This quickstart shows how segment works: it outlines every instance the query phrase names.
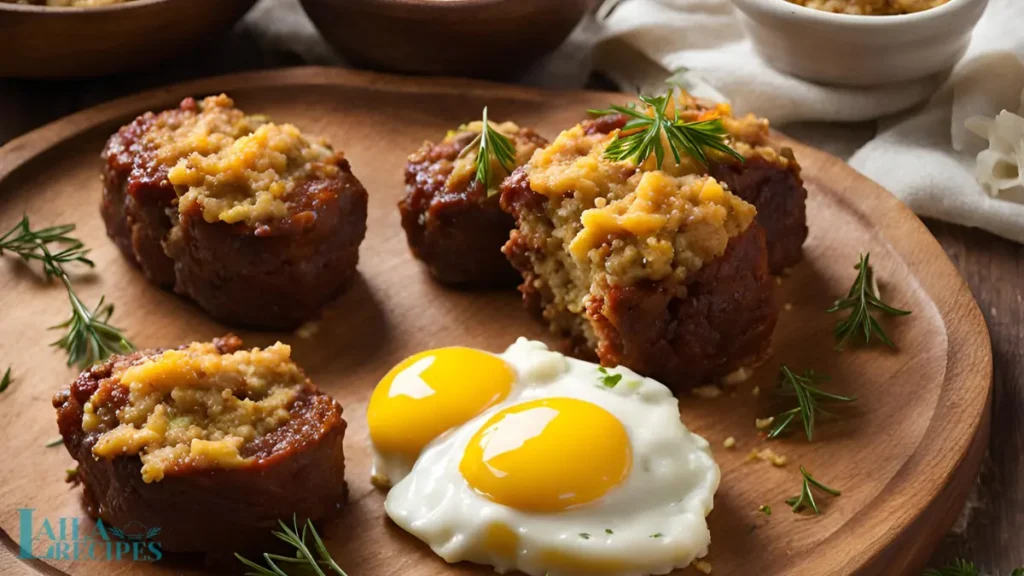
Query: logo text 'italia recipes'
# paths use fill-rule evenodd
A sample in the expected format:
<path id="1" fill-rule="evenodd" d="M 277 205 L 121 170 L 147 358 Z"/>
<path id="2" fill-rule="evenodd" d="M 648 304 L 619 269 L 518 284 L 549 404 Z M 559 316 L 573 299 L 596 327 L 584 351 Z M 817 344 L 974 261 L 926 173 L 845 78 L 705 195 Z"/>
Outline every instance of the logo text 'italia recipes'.
<path id="1" fill-rule="evenodd" d="M 34 515 L 35 509 L 19 509 L 19 554 L 21 558 L 79 561 L 84 560 L 107 561 L 130 561 L 151 562 L 160 560 L 164 554 L 158 539 L 161 529 L 157 527 L 148 527 L 138 522 L 130 522 L 119 528 L 104 524 L 100 519 L 94 523 L 86 518 L 72 517 L 47 518 Z"/>

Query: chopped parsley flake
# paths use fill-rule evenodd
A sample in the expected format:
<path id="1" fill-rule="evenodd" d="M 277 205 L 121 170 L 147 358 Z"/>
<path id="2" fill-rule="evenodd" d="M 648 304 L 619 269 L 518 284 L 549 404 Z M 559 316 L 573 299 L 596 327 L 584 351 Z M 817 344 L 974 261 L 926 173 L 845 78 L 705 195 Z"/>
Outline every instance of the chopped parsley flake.
<path id="1" fill-rule="evenodd" d="M 603 374 L 599 378 L 603 386 L 610 388 L 614 388 L 622 379 L 622 374 L 611 374 L 603 367 L 599 367 L 597 371 Z"/>

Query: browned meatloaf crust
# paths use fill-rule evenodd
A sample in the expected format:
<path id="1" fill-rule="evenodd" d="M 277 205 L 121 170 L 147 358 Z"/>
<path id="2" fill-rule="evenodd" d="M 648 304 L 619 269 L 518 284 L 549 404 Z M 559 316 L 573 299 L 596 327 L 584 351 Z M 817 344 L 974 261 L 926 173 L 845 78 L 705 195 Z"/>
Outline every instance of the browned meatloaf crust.
<path id="1" fill-rule="evenodd" d="M 614 289 L 603 300 L 593 299 L 588 303 L 586 313 L 600 341 L 598 356 L 608 366 L 623 365 L 681 390 L 698 384 L 717 382 L 739 368 L 757 365 L 766 355 L 777 317 L 771 280 L 766 266 L 764 232 L 756 223 L 731 242 L 725 254 L 697 271 L 687 280 L 687 298 L 675 297 L 655 283 Z"/>
<path id="2" fill-rule="evenodd" d="M 514 225 L 513 218 L 501 210 L 495 186 L 490 189 L 475 179 L 451 177 L 460 154 L 480 132 L 463 129 L 455 131 L 439 143 L 426 142 L 408 158 L 405 170 L 406 196 L 398 203 L 402 223 L 413 255 L 425 263 L 432 277 L 444 284 L 472 288 L 512 287 L 518 282 L 519 276 L 500 251 Z M 526 158 L 533 149 L 546 145 L 546 141 L 531 129 L 515 127 L 508 135 L 519 152 L 517 156 Z"/>
<path id="3" fill-rule="evenodd" d="M 764 228 L 768 251 L 769 268 L 772 274 L 780 274 L 784 269 L 794 266 L 802 259 L 802 245 L 807 235 L 805 203 L 807 196 L 800 174 L 800 167 L 789 147 L 777 151 L 768 145 L 768 126 L 765 120 L 751 116 L 740 119 L 729 117 L 727 107 L 719 106 L 725 110 L 716 109 L 696 100 L 684 98 L 683 104 L 690 107 L 682 113 L 687 120 L 705 119 L 721 113 L 730 136 L 727 142 L 745 156 L 744 162 L 723 154 L 713 154 L 709 156 L 708 172 L 718 180 L 725 183 L 731 191 L 757 208 L 757 221 Z M 623 127 L 627 120 L 626 115 L 608 115 L 587 122 L 587 130 L 606 134 Z"/>
<path id="4" fill-rule="evenodd" d="M 292 417 L 285 425 L 242 447 L 240 456 L 252 458 L 245 466 L 229 469 L 183 465 L 168 471 L 160 481 L 144 482 L 139 455 L 100 458 L 92 452 L 102 431 L 83 432 L 84 405 L 89 402 L 115 409 L 128 403 L 128 389 L 110 376 L 159 355 L 163 350 L 146 350 L 112 358 L 83 372 L 69 387 L 57 393 L 52 399 L 64 445 L 78 464 L 77 478 L 82 483 L 87 514 L 119 528 L 133 522 L 162 529 L 157 539 L 164 551 L 222 553 L 257 549 L 267 544 L 279 519 L 319 520 L 333 514 L 345 501 L 347 492 L 344 476 L 343 439 L 346 427 L 340 405 L 307 380 L 288 409 Z M 228 354 L 241 347 L 241 341 L 231 336 L 214 341 L 219 351 Z"/>
<path id="5" fill-rule="evenodd" d="M 194 203 L 179 211 L 178 198 L 189 187 L 172 185 L 167 176 L 173 165 L 187 157 L 161 157 L 150 136 L 156 127 L 166 130 L 186 125 L 202 113 L 202 105 L 190 97 L 178 109 L 142 115 L 110 138 L 104 151 L 104 191 L 101 209 L 108 233 L 128 259 L 138 265 L 152 283 L 193 299 L 211 316 L 227 324 L 258 329 L 291 329 L 316 316 L 319 310 L 351 282 L 358 260 L 358 249 L 366 230 L 367 193 L 340 153 L 323 162 L 334 170 L 331 176 L 303 178 L 287 195 L 288 213 L 257 222 L 248 221 L 232 222 L 204 219 L 201 206 Z M 260 117 L 244 116 L 228 101 L 216 103 L 240 115 L 227 132 L 221 131 L 228 144 L 268 124 Z"/>
<path id="6" fill-rule="evenodd" d="M 172 226 L 173 210 L 172 204 L 176 198 L 174 188 L 167 180 L 168 165 L 156 162 L 154 149 L 142 141 L 143 136 L 157 121 L 157 115 L 150 112 L 140 116 L 110 137 L 101 155 L 104 162 L 102 178 L 104 183 L 101 212 L 108 234 L 129 261 L 139 266 L 150 281 L 163 288 L 174 288 L 173 262 L 164 253 L 162 244 Z M 170 124 L 180 124 L 185 116 L 196 114 L 197 106 L 195 99 L 186 99 L 178 109 L 161 112 L 162 119 Z"/>
<path id="7" fill-rule="evenodd" d="M 502 206 L 517 218 L 517 226 L 503 250 L 524 278 L 519 288 L 528 308 L 543 318 L 554 333 L 564 338 L 570 352 L 580 357 L 599 360 L 605 366 L 623 365 L 660 381 L 679 393 L 700 385 L 715 383 L 735 370 L 756 365 L 767 356 L 778 312 L 774 299 L 774 280 L 769 273 L 764 231 L 754 219 L 753 208 L 704 175 L 675 176 L 646 168 L 642 171 L 628 163 L 593 160 L 603 150 L 597 147 L 588 161 L 560 169 L 555 163 L 556 192 L 539 193 L 531 183 L 531 176 L 551 179 L 550 166 L 533 166 L 547 149 L 505 181 L 502 190 Z M 617 213 L 630 217 L 645 214 L 645 202 L 663 207 L 648 213 L 671 220 L 680 209 L 665 207 L 676 198 L 694 194 L 693 212 L 681 214 L 679 229 L 666 235 L 632 237 L 623 230 L 586 239 L 586 226 L 577 213 L 602 212 L 632 198 L 614 190 L 628 182 L 634 191 L 645 185 L 645 196 Z M 679 254 L 697 248 L 709 227 L 720 231 L 723 224 L 700 211 L 709 203 L 733 207 L 733 215 L 725 218 L 728 240 L 717 256 L 693 259 Z M 570 150 L 586 150 L 585 124 L 558 137 L 547 156 L 563 162 Z M 575 178 L 582 169 L 581 183 L 591 186 L 597 174 L 612 175 L 595 187 L 606 192 L 590 201 L 582 188 L 569 188 L 565 175 Z M 655 258 L 664 247 L 676 252 L 669 273 L 654 275 L 650 269 L 656 265 L 644 251 L 649 245 Z M 573 252 L 581 239 L 594 243 L 592 250 Z M 703 185 L 714 201 L 704 201 L 704 193 L 688 192 Z M 721 231 L 708 246 L 722 246 Z M 648 223 L 627 222 L 641 229 Z"/>

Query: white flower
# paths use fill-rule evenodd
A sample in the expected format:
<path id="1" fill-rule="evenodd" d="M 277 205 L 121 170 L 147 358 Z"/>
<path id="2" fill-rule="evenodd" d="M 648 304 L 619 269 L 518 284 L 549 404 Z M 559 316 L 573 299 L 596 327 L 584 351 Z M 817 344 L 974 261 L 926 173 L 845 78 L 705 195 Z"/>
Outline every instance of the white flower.
<path id="1" fill-rule="evenodd" d="M 1020 170 L 1024 167 L 1024 92 L 1021 97 L 1021 105 L 1017 114 L 1004 109 L 994 119 L 981 116 L 973 116 L 965 120 L 966 129 L 989 141 L 988 149 L 982 151 L 977 155 L 976 168 L 976 179 L 991 196 L 996 196 L 1005 191 L 1019 187 L 1024 188 L 1024 179 Z"/>

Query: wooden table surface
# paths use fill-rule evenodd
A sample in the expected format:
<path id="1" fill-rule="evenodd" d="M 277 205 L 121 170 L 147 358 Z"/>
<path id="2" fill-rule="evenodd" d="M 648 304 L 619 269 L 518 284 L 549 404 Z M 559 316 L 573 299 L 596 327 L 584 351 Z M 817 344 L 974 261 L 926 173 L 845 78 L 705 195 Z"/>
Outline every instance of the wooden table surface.
<path id="1" fill-rule="evenodd" d="M 958 556 L 973 560 L 984 575 L 1008 576 L 1015 567 L 1024 566 L 1024 247 L 985 232 L 936 221 L 925 221 L 969 284 L 991 331 L 994 366 L 994 390 L 992 402 L 992 430 L 989 450 L 977 491 L 959 523 L 934 555 L 932 565 L 939 566 Z M 61 81 L 0 80 L 0 144 L 49 121 L 113 97 L 190 78 L 251 69 L 298 65 L 308 63 L 292 52 L 268 49 L 243 26 L 203 48 L 206 58 L 199 59 L 190 54 L 153 70 L 101 79 Z"/>

